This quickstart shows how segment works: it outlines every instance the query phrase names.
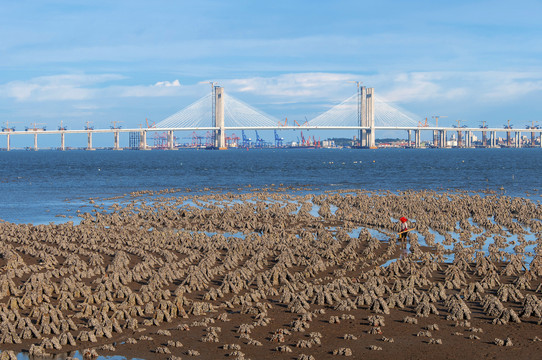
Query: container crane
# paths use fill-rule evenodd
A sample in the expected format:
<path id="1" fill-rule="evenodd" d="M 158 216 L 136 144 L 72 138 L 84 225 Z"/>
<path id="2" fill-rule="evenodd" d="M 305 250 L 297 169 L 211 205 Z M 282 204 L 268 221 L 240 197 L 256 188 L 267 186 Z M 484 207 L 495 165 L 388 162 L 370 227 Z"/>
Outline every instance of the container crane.
<path id="1" fill-rule="evenodd" d="M 251 145 L 251 138 L 248 138 L 245 133 L 243 129 L 242 132 L 242 143 L 244 148 L 249 148 Z"/>
<path id="2" fill-rule="evenodd" d="M 263 147 L 264 147 L 265 142 L 263 138 L 260 137 L 257 131 L 257 130 L 255 131 L 256 135 L 256 147 L 262 148 Z"/>
<path id="3" fill-rule="evenodd" d="M 238 147 L 239 142 L 240 138 L 234 133 L 233 132 L 230 138 L 231 140 L 231 146 L 234 147 Z"/>
<path id="4" fill-rule="evenodd" d="M 194 131 L 189 139 L 192 139 L 191 146 L 195 148 L 199 148 L 202 147 L 202 142 L 203 136 L 198 135 L 195 131 Z"/>
<path id="5" fill-rule="evenodd" d="M 307 146 L 307 143 L 302 131 L 301 132 L 301 146 Z"/>
<path id="6" fill-rule="evenodd" d="M 282 147 L 283 145 L 283 141 L 284 139 L 279 136 L 277 132 L 277 130 L 274 130 L 275 143 L 275 147 Z"/>

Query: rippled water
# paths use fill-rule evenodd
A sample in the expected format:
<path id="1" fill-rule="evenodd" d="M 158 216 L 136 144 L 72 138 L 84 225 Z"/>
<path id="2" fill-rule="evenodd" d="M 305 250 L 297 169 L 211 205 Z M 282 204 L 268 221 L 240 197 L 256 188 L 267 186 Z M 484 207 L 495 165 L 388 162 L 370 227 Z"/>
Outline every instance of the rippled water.
<path id="1" fill-rule="evenodd" d="M 114 197 L 138 190 L 158 190 L 166 188 L 177 188 L 199 190 L 206 188 L 233 191 L 250 185 L 257 187 L 282 184 L 295 187 L 309 184 L 314 191 L 346 188 L 376 190 L 435 189 L 490 190 L 513 196 L 529 197 L 534 200 L 539 200 L 542 188 L 542 149 L 380 149 L 376 150 L 334 149 L 262 149 L 217 151 L 195 150 L 161 151 L 22 151 L 0 152 L 0 188 L 2 199 L 0 205 L 0 219 L 20 223 L 43 223 L 62 220 L 54 217 L 88 204 L 90 197 Z"/>

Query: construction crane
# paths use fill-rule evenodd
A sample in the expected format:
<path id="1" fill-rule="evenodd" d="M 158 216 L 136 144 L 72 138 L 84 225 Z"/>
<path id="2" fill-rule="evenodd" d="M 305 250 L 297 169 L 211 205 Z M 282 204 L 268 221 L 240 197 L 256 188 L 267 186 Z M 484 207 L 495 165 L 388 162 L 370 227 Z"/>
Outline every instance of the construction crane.
<path id="1" fill-rule="evenodd" d="M 309 123 L 307 119 L 306 118 L 305 116 L 305 123 L 304 121 L 303 125 L 299 124 L 300 123 L 295 120 L 293 120 L 295 125 L 299 126 L 297 127 L 308 126 L 309 124 Z"/>
<path id="2" fill-rule="evenodd" d="M 274 130 L 275 143 L 275 147 L 282 147 L 283 145 L 283 141 L 284 139 L 279 136 L 277 132 L 277 130 Z"/>
<path id="3" fill-rule="evenodd" d="M 448 117 L 449 116 L 436 115 L 432 116 L 433 120 L 434 118 L 436 122 L 436 127 L 438 127 L 438 123 L 439 119 Z"/>
<path id="4" fill-rule="evenodd" d="M 115 129 L 120 129 L 121 127 L 122 126 L 117 126 L 118 123 L 122 123 L 124 121 L 111 121 L 112 126 L 111 124 L 110 128 L 114 130 Z"/>
<path id="5" fill-rule="evenodd" d="M 288 119 L 286 117 L 284 121 L 285 122 L 278 121 L 278 126 L 283 127 L 287 126 Z"/>
<path id="6" fill-rule="evenodd" d="M 462 132 L 461 130 L 457 130 L 457 136 L 458 134 L 457 143 L 457 147 L 462 147 Z M 457 122 L 457 126 L 455 125 L 452 126 L 455 128 L 461 129 L 460 128 L 462 127 L 460 126 L 461 120 L 456 120 Z M 462 126 L 465 127 L 465 126 L 466 125 Z"/>
<path id="7" fill-rule="evenodd" d="M 484 147 L 487 146 L 487 140 L 486 131 L 482 131 L 482 144 Z M 485 129 L 489 128 L 488 127 L 486 124 L 486 121 L 481 121 L 482 125 L 480 125 L 480 128 Z"/>
<path id="8" fill-rule="evenodd" d="M 426 116 L 425 121 L 423 124 L 421 121 L 418 121 L 418 127 L 428 127 L 428 120 Z"/>
<path id="9" fill-rule="evenodd" d="M 85 126 L 85 130 L 94 130 L 94 127 L 89 125 L 92 123 L 89 121 L 87 121 Z"/>
<path id="10" fill-rule="evenodd" d="M 245 148 L 249 148 L 251 145 L 251 138 L 248 138 L 245 133 L 243 129 L 242 132 L 242 146 Z"/>
<path id="11" fill-rule="evenodd" d="M 60 126 L 58 128 L 59 131 L 62 131 L 67 130 L 67 127 L 63 125 L 63 121 L 61 120 Z"/>
<path id="12" fill-rule="evenodd" d="M 532 123 L 529 127 L 529 125 L 526 126 L 527 129 L 535 130 L 533 129 L 540 129 L 540 127 L 541 126 L 537 125 L 534 124 L 539 122 L 537 121 L 532 121 Z M 531 131 L 531 147 L 534 147 L 535 145 L 536 140 L 535 133 L 534 131 Z"/>
<path id="13" fill-rule="evenodd" d="M 510 120 L 507 120 L 507 124 L 504 125 L 504 128 L 507 129 L 508 129 L 507 134 L 507 146 L 510 147 L 511 137 L 511 133 L 510 129 L 512 129 L 513 125 L 510 124 Z"/>
<path id="14" fill-rule="evenodd" d="M 46 127 L 45 126 L 41 127 L 38 127 L 38 125 L 45 125 L 45 123 L 31 123 L 31 127 L 25 127 L 25 131 L 46 131 Z"/>
<path id="15" fill-rule="evenodd" d="M 434 130 L 433 133 L 433 144 L 439 146 L 437 147 L 442 147 L 442 144 L 440 144 L 440 140 L 441 141 L 438 135 L 438 130 Z M 435 120 L 436 124 L 436 127 L 438 127 L 438 123 L 440 118 L 445 118 L 449 116 L 435 115 L 434 115 L 431 117 Z"/>
<path id="16" fill-rule="evenodd" d="M 146 124 L 147 128 L 153 128 L 157 127 L 155 126 L 155 122 L 152 122 L 152 124 L 149 124 L 149 122 L 147 118 L 144 120 L 146 120 Z"/>
<path id="17" fill-rule="evenodd" d="M 5 132 L 10 132 L 15 131 L 15 127 L 10 127 L 10 122 L 8 121 L 5 122 L 6 126 L 4 127 L 2 127 L 2 131 Z M 12 124 L 15 123 L 20 123 L 18 122 L 11 122 Z"/>

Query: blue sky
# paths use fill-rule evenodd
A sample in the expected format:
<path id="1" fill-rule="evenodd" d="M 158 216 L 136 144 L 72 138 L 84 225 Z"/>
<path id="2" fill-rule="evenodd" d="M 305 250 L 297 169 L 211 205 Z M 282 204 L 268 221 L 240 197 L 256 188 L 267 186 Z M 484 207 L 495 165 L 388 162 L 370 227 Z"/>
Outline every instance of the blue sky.
<path id="1" fill-rule="evenodd" d="M 137 127 L 147 119 L 159 121 L 199 99 L 209 91 L 208 81 L 215 81 L 236 97 L 280 119 L 310 119 L 355 93 L 355 85 L 348 80 L 361 81 L 391 102 L 420 116 L 447 115 L 450 124 L 458 119 L 471 126 L 479 126 L 481 119 L 500 128 L 509 118 L 515 127 L 523 127 L 533 121 L 542 121 L 542 2 L 538 1 L 271 1 L 22 1 L 0 1 L 0 111 L 3 126 L 7 120 L 20 130 L 34 121 L 54 128 L 62 121 L 71 128 L 82 128 L 88 120 L 96 127 L 108 127 L 112 121 L 122 121 L 122 127 Z"/>

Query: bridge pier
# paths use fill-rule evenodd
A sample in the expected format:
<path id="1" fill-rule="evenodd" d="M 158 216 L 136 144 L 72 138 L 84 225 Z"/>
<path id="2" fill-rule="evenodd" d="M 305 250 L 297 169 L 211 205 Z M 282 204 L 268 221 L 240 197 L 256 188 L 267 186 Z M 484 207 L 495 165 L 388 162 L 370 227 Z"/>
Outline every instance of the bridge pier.
<path id="1" fill-rule="evenodd" d="M 120 139 L 120 135 L 119 131 L 115 131 L 114 134 L 114 150 L 121 150 L 119 145 Z"/>
<path id="2" fill-rule="evenodd" d="M 407 130 L 408 136 L 408 141 L 407 146 L 410 147 L 411 147 L 411 130 Z"/>
<path id="3" fill-rule="evenodd" d="M 440 148 L 446 148 L 447 146 L 447 137 L 446 130 L 441 130 L 439 131 L 440 139 Z"/>
<path id="4" fill-rule="evenodd" d="M 167 140 L 168 150 L 175 150 L 174 135 L 174 134 L 173 130 L 169 130 L 167 136 Z"/>
<path id="5" fill-rule="evenodd" d="M 515 134 L 515 146 L 516 148 L 520 148 L 521 146 L 521 133 L 518 131 L 516 131 Z"/>
<path id="6" fill-rule="evenodd" d="M 10 135 L 8 132 L 7 137 L 7 151 L 10 151 Z"/>
<path id="7" fill-rule="evenodd" d="M 491 131 L 490 134 L 490 142 L 489 146 L 492 148 L 496 147 L 496 133 L 495 131 Z"/>
<path id="8" fill-rule="evenodd" d="M 36 151 L 38 150 L 37 139 L 37 132 L 35 132 L 34 135 L 34 146 L 33 150 Z"/>
<path id="9" fill-rule="evenodd" d="M 87 136 L 87 146 L 86 150 L 89 151 L 91 151 L 95 150 L 92 146 L 92 132 L 90 131 L 88 131 Z"/>
<path id="10" fill-rule="evenodd" d="M 61 151 L 65 151 L 65 133 L 63 132 L 61 132 Z"/>
<path id="11" fill-rule="evenodd" d="M 141 131 L 140 135 L 140 139 L 139 150 L 148 150 L 147 145 L 147 140 L 146 142 L 147 135 L 147 131 Z"/>
<path id="12" fill-rule="evenodd" d="M 421 146 L 421 134 L 419 129 L 417 129 L 414 131 L 415 137 L 415 148 L 420 148 Z"/>

